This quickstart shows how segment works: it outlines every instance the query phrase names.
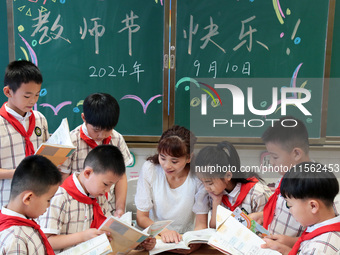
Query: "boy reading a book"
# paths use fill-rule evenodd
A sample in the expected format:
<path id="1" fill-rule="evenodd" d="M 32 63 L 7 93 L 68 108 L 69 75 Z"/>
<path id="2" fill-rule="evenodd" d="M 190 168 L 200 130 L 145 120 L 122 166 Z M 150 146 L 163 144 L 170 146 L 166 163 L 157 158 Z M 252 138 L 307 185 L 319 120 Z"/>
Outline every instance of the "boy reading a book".
<path id="1" fill-rule="evenodd" d="M 340 250 L 340 217 L 334 212 L 333 205 L 334 199 L 339 191 L 339 185 L 334 173 L 319 163 L 305 162 L 297 165 L 284 175 L 281 182 L 280 193 L 285 199 L 290 212 L 297 221 L 303 226 L 307 228 L 292 248 L 270 239 L 265 238 L 266 244 L 261 247 L 266 248 L 271 248 L 277 250 L 283 254 L 325 254 L 329 255 L 334 254 L 339 254 Z"/>
<path id="2" fill-rule="evenodd" d="M 51 201 L 51 205 L 48 209 L 45 214 L 39 217 L 39 221 L 43 231 L 47 236 L 54 250 L 58 252 L 99 235 L 105 232 L 98 229 L 107 216 L 110 216 L 109 208 L 105 193 L 109 191 L 111 186 L 116 183 L 125 173 L 125 166 L 122 154 L 118 148 L 112 145 L 100 145 L 90 151 L 85 160 L 84 164 L 84 168 L 80 173 L 75 172 L 64 181 Z"/>
<path id="3" fill-rule="evenodd" d="M 40 227 L 33 219 L 38 217 L 45 212 L 47 207 L 49 207 L 51 199 L 57 190 L 61 181 L 61 175 L 56 166 L 45 157 L 37 155 L 32 155 L 23 159 L 16 169 L 12 180 L 10 198 L 8 205 L 2 207 L 0 214 L 0 254 L 54 254 L 53 250 L 48 241 L 45 235 L 40 229 Z"/>
<path id="4" fill-rule="evenodd" d="M 95 93 L 86 97 L 83 104 L 83 112 L 81 116 L 84 122 L 83 124 L 75 128 L 71 133 L 71 139 L 76 148 L 75 152 L 72 154 L 71 158 L 67 159 L 60 169 L 66 177 L 74 172 L 79 172 L 83 167 L 84 161 L 88 153 L 97 146 L 103 144 L 110 144 L 118 147 L 123 155 L 124 161 L 126 166 L 131 164 L 133 159 L 122 135 L 115 130 L 114 129 L 118 122 L 120 110 L 118 103 L 115 98 L 108 94 L 104 93 Z M 125 211 L 125 207 L 127 191 L 127 179 L 124 173 L 121 179 L 118 181 L 116 185 L 112 187 L 110 192 L 108 192 L 108 199 L 111 213 L 115 216 L 120 217 Z"/>
<path id="5" fill-rule="evenodd" d="M 8 99 L 8 101 L 4 103 L 0 109 L 0 207 L 8 204 L 10 195 L 11 182 L 15 169 L 26 156 L 33 155 L 38 146 L 49 138 L 47 121 L 40 112 L 31 110 L 38 100 L 43 79 L 39 69 L 33 63 L 23 60 L 10 62 L 5 72 L 3 92 Z"/>

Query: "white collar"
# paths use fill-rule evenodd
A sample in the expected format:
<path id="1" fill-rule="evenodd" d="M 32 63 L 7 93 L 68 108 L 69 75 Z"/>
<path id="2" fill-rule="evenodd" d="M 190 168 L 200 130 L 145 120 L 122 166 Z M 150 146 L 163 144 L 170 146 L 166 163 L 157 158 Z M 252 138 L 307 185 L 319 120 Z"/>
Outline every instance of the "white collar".
<path id="1" fill-rule="evenodd" d="M 30 117 L 32 113 L 30 112 L 26 112 L 25 116 L 24 117 L 22 116 L 12 109 L 5 104 L 5 108 L 7 112 L 14 116 L 18 121 L 23 121 Z"/>
<path id="2" fill-rule="evenodd" d="M 80 183 L 78 178 L 77 178 L 79 175 L 80 174 L 75 172 L 72 177 L 77 189 L 78 189 L 83 195 L 88 196 Z M 91 195 L 88 197 L 94 198 Z"/>
<path id="3" fill-rule="evenodd" d="M 328 220 L 318 223 L 308 227 L 307 228 L 306 232 L 311 232 L 323 226 L 330 225 L 330 224 L 339 223 L 340 221 L 340 215 L 338 216 L 337 216 Z"/>
<path id="4" fill-rule="evenodd" d="M 237 183 L 233 190 L 229 193 L 226 191 L 226 195 L 227 194 L 229 198 L 236 198 L 234 197 L 238 196 L 239 193 L 241 189 L 241 183 Z"/>
<path id="5" fill-rule="evenodd" d="M 5 215 L 18 217 L 26 219 L 28 218 L 23 215 L 7 208 L 4 205 L 1 210 L 1 213 Z"/>
<path id="6" fill-rule="evenodd" d="M 101 145 L 102 142 L 98 142 L 91 137 L 89 136 L 87 128 L 85 124 L 85 121 L 82 125 L 82 129 L 84 134 L 89 138 L 96 142 L 98 144 L 96 145 Z"/>

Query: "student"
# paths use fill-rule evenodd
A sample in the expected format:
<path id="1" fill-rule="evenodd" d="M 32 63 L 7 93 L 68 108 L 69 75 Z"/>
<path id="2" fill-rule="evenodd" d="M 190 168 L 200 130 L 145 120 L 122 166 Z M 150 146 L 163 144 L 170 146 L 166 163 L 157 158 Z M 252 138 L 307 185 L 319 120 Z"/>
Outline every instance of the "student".
<path id="1" fill-rule="evenodd" d="M 122 135 L 116 131 L 114 129 L 118 122 L 120 109 L 118 103 L 115 98 L 108 94 L 102 93 L 94 93 L 86 97 L 83 104 L 83 112 L 81 115 L 84 123 L 71 131 L 71 139 L 76 148 L 75 152 L 73 154 L 61 167 L 61 171 L 67 176 L 74 172 L 82 170 L 85 158 L 90 151 L 98 145 L 103 144 L 110 144 L 118 147 L 122 152 L 126 166 L 131 164 L 133 159 Z M 127 178 L 125 174 L 122 177 L 112 189 L 108 193 L 108 197 L 111 213 L 115 216 L 119 217 L 125 213 L 125 207 L 127 191 Z"/>
<path id="2" fill-rule="evenodd" d="M 0 109 L 0 206 L 6 205 L 9 201 L 11 182 L 15 169 L 26 156 L 33 155 L 35 151 L 40 145 L 49 138 L 47 122 L 45 118 L 40 112 L 32 111 L 32 109 L 38 100 L 43 79 L 39 69 L 32 63 L 28 61 L 22 60 L 11 62 L 7 67 L 5 72 L 3 92 L 8 99 L 8 101 L 4 103 Z"/>
<path id="3" fill-rule="evenodd" d="M 179 242 L 181 238 L 180 234 L 192 230 L 203 229 L 207 227 L 208 201 L 206 192 L 203 185 L 197 177 L 190 172 L 190 164 L 193 154 L 193 147 L 197 139 L 192 132 L 183 127 L 178 126 L 174 126 L 162 134 L 157 149 L 158 153 L 153 156 L 147 158 L 141 169 L 137 185 L 137 190 L 135 198 L 135 202 L 137 209 L 137 224 L 144 229 L 155 221 L 164 220 L 175 220 L 166 229 L 161 232 L 161 237 L 164 242 Z"/>
<path id="4" fill-rule="evenodd" d="M 333 208 L 334 199 L 339 191 L 339 184 L 334 174 L 322 164 L 310 162 L 305 162 L 297 165 L 284 175 L 281 182 L 280 193 L 284 197 L 290 212 L 297 221 L 303 226 L 307 228 L 292 248 L 272 240 L 265 238 L 266 244 L 262 247 L 275 249 L 284 254 L 288 254 L 292 255 L 299 254 L 326 254 L 328 255 L 340 253 L 340 216 L 336 215 Z"/>
<path id="5" fill-rule="evenodd" d="M 270 189 L 264 184 L 259 181 L 255 174 L 246 176 L 246 173 L 241 172 L 240 158 L 235 148 L 231 143 L 226 141 L 218 143 L 217 146 L 208 146 L 201 149 L 197 155 L 195 162 L 195 167 L 191 170 L 200 178 L 209 194 L 210 206 L 212 210 L 209 227 L 214 228 L 216 227 L 216 220 L 217 206 L 222 205 L 232 211 L 233 211 L 238 207 L 248 214 L 255 212 L 262 211 L 271 193 Z"/>
<path id="6" fill-rule="evenodd" d="M 0 214 L 0 254 L 54 254 L 53 250 L 48 241 L 45 235 L 40 229 L 40 227 L 33 219 L 38 217 L 46 211 L 50 204 L 51 199 L 57 190 L 61 181 L 61 175 L 56 166 L 45 157 L 37 155 L 33 155 L 23 159 L 16 169 L 13 178 L 11 186 L 10 199 L 8 205 L 2 207 Z"/>
<path id="7" fill-rule="evenodd" d="M 90 151 L 84 162 L 84 168 L 80 173 L 76 172 L 64 181 L 51 201 L 51 205 L 46 212 L 46 213 L 39 217 L 39 221 L 42 229 L 47 236 L 55 252 L 59 252 L 65 249 L 104 233 L 105 232 L 97 229 L 110 214 L 108 203 L 104 193 L 109 191 L 111 186 L 116 183 L 125 174 L 125 167 L 123 157 L 120 151 L 117 147 L 110 145 L 100 145 Z"/>

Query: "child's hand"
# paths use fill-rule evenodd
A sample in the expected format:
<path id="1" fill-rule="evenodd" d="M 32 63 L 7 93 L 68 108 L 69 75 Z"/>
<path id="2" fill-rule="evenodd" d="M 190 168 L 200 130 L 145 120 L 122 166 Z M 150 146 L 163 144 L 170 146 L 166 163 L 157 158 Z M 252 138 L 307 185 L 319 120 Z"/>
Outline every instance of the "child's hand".
<path id="1" fill-rule="evenodd" d="M 264 238 L 263 240 L 267 243 L 261 245 L 261 248 L 269 248 L 275 250 L 279 252 L 283 255 L 288 255 L 291 249 L 291 247 L 289 247 L 283 244 L 269 238 L 265 237 Z"/>
<path id="2" fill-rule="evenodd" d="M 108 237 L 110 241 L 113 239 L 110 240 L 110 232 L 102 231 L 104 230 L 99 230 L 95 228 L 91 228 L 86 230 L 82 232 L 81 231 L 83 242 L 93 238 L 100 235 L 104 233 L 107 234 Z"/>
<path id="3" fill-rule="evenodd" d="M 181 238 L 181 235 L 177 232 L 173 230 L 164 229 L 160 234 L 161 234 L 162 241 L 165 243 L 176 243 L 180 242 Z"/>
<path id="4" fill-rule="evenodd" d="M 150 237 L 148 238 L 141 243 L 141 244 L 145 250 L 149 251 L 153 249 L 155 247 L 156 243 L 156 238 L 152 237 Z"/>
<path id="5" fill-rule="evenodd" d="M 263 225 L 263 212 L 254 212 L 256 213 L 252 213 L 248 215 L 251 219 L 255 220 L 258 224 Z"/>
<path id="6" fill-rule="evenodd" d="M 285 245 L 292 248 L 297 241 L 298 239 L 298 237 L 292 237 L 284 235 L 270 235 L 265 237 L 268 239 L 270 239 L 277 242 Z"/>
<path id="7" fill-rule="evenodd" d="M 114 216 L 120 218 L 124 213 L 125 212 L 121 209 L 117 209 L 114 213 Z"/>
<path id="8" fill-rule="evenodd" d="M 219 205 L 221 204 L 223 196 L 223 193 L 222 193 L 218 195 L 213 194 L 213 193 L 210 192 L 208 193 L 211 198 L 212 198 L 213 202 L 215 202 Z"/>

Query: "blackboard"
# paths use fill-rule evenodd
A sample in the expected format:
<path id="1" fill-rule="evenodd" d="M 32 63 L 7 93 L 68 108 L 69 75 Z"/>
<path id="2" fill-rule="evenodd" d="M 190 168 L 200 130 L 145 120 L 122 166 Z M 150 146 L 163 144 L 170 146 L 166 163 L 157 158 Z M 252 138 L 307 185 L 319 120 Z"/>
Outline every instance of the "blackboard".
<path id="1" fill-rule="evenodd" d="M 340 137 L 340 117 L 339 113 L 340 107 L 340 102 L 339 98 L 340 94 L 340 3 L 336 1 L 335 9 L 335 13 L 333 33 L 332 50 L 331 66 L 330 73 L 329 92 L 329 96 L 327 116 L 327 136 L 332 137 Z"/>
<path id="2" fill-rule="evenodd" d="M 6 67 L 9 62 L 8 46 L 8 42 L 7 21 L 7 14 L 6 1 L 1 1 L 0 4 L 0 35 L 1 33 L 0 42 L 0 49 L 1 47 L 0 54 L 0 78 L 1 84 L 3 84 L 4 76 L 4 72 Z"/>
<path id="3" fill-rule="evenodd" d="M 189 1 L 177 1 L 176 38 L 176 78 L 175 101 L 175 123 L 189 127 L 199 136 L 216 137 L 260 137 L 264 130 L 272 123 L 269 119 L 279 119 L 282 115 L 278 105 L 278 111 L 266 116 L 254 114 L 247 108 L 247 87 L 253 87 L 254 109 L 265 110 L 272 104 L 272 87 L 278 87 L 278 100 L 280 100 L 282 87 L 290 87 L 294 86 L 308 90 L 311 94 L 310 100 L 302 105 L 312 114 L 308 116 L 295 106 L 287 106 L 287 115 L 292 115 L 304 121 L 308 129 L 310 138 L 320 138 L 322 100 L 329 1 L 309 0 L 264 1 L 234 0 L 226 1 L 222 0 L 210 1 L 193 0 Z M 211 90 L 216 83 L 227 83 L 235 85 L 241 90 L 244 96 L 244 113 L 240 115 L 233 115 L 233 99 L 230 92 L 221 89 Z M 207 94 L 207 114 L 202 116 L 202 94 Z M 211 103 L 213 99 L 208 92 L 218 101 L 217 93 L 220 97 L 222 105 L 217 106 Z M 228 124 L 221 124 L 213 127 L 213 121 L 217 119 L 223 119 Z M 287 93 L 288 97 L 299 98 L 299 93 Z M 202 81 L 200 78 L 209 78 Z"/>
<path id="4" fill-rule="evenodd" d="M 15 42 L 15 53 L 16 59 L 27 59 L 37 64 L 43 75 L 44 81 L 36 109 L 42 112 L 48 120 L 50 133 L 54 131 L 60 123 L 62 118 L 67 116 L 71 129 L 82 123 L 80 115 L 82 111 L 82 100 L 91 93 L 98 92 L 104 92 L 109 93 L 115 97 L 119 103 L 121 111 L 119 122 L 116 129 L 124 135 L 139 136 L 157 136 L 162 133 L 163 93 L 163 56 L 164 12 L 163 1 L 117 0 L 104 1 L 100 0 L 86 0 L 26 1 L 18 0 L 13 2 L 13 7 Z"/>

